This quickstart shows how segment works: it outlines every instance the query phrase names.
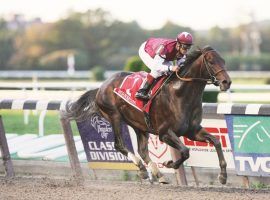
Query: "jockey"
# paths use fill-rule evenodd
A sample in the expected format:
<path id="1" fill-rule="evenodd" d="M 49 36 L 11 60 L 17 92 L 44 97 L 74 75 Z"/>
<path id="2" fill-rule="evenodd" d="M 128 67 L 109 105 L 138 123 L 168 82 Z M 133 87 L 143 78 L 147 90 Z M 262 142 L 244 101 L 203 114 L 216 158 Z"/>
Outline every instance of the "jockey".
<path id="1" fill-rule="evenodd" d="M 140 99 L 147 100 L 151 97 L 148 93 L 151 86 L 155 79 L 169 72 L 178 70 L 185 60 L 187 52 L 191 47 L 193 43 L 193 38 L 191 34 L 187 32 L 182 32 L 178 34 L 176 39 L 158 38 L 150 38 L 140 46 L 139 51 L 139 55 L 143 62 L 151 71 L 147 76 L 143 83 L 141 87 L 137 92 L 135 96 Z M 175 59 L 177 66 L 172 64 Z"/>

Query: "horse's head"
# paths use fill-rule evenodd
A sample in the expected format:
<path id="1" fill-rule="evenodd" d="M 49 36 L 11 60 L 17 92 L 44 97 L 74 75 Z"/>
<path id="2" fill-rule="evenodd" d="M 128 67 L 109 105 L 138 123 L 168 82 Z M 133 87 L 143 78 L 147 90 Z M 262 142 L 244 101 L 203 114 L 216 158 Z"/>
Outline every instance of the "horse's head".
<path id="1" fill-rule="evenodd" d="M 231 84 L 231 80 L 227 72 L 225 67 L 225 63 L 224 59 L 220 56 L 216 50 L 209 46 L 205 47 L 205 48 L 191 52 L 187 57 L 185 64 L 186 68 L 186 75 L 190 75 L 191 76 L 190 80 L 199 80 L 206 81 L 220 87 L 220 91 L 225 91 L 229 89 Z M 189 74 L 187 71 L 190 71 Z"/>
<path id="2" fill-rule="evenodd" d="M 208 46 L 202 50 L 202 67 L 205 67 L 208 75 L 214 85 L 219 86 L 221 91 L 225 91 L 229 89 L 231 84 L 231 80 L 226 70 L 225 66 L 225 62 L 223 58 L 219 55 L 217 51 L 212 48 Z"/>

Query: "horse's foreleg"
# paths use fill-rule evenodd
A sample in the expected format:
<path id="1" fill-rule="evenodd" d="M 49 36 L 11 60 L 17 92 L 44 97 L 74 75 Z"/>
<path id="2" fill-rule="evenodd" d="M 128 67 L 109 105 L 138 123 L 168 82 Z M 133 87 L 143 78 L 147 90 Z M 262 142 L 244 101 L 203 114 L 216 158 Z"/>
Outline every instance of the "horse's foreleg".
<path id="1" fill-rule="evenodd" d="M 220 183 L 225 184 L 226 184 L 227 179 L 227 175 L 226 168 L 227 166 L 223 153 L 220 141 L 214 136 L 210 134 L 203 128 L 201 128 L 195 135 L 195 140 L 204 142 L 208 142 L 214 145 L 215 148 L 218 156 L 220 168 L 221 170 L 219 177 L 219 179 Z"/>
<path id="2" fill-rule="evenodd" d="M 183 162 L 189 158 L 189 150 L 180 140 L 173 131 L 169 130 L 168 129 L 168 134 L 164 134 L 160 135 L 160 140 L 164 142 L 174 148 L 180 151 L 181 155 L 181 158 L 174 162 L 172 160 L 170 161 L 165 162 L 162 164 L 168 168 L 171 168 L 178 169 Z"/>

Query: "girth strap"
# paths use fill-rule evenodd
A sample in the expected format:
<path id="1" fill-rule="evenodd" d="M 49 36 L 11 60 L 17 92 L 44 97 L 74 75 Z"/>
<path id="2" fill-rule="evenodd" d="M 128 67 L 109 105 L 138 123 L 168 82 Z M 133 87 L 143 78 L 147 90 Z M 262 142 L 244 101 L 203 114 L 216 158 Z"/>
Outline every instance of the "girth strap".
<path id="1" fill-rule="evenodd" d="M 153 134 L 155 134 L 155 132 L 150 119 L 150 115 L 146 112 L 142 112 L 144 113 L 144 118 L 149 131 Z"/>

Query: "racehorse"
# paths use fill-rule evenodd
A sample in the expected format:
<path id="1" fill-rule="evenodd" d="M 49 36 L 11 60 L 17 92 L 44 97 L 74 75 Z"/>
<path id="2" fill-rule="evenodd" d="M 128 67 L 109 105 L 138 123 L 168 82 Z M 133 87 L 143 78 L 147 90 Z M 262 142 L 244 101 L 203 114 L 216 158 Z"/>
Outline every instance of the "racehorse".
<path id="1" fill-rule="evenodd" d="M 231 80 L 225 69 L 225 61 L 216 50 L 209 46 L 204 48 L 191 51 L 180 71 L 173 73 L 155 96 L 152 103 L 149 113 L 152 130 L 146 125 L 143 112 L 139 111 L 125 101 L 114 93 L 114 88 L 119 87 L 125 77 L 131 74 L 131 72 L 119 72 L 112 76 L 103 83 L 99 89 L 89 91 L 85 93 L 75 102 L 67 107 L 67 111 L 73 119 L 82 120 L 89 118 L 94 112 L 98 112 L 111 123 L 115 136 L 115 149 L 131 159 L 138 168 L 142 178 L 147 178 L 148 173 L 145 166 L 141 160 L 127 149 L 123 141 L 121 131 L 120 124 L 122 120 L 134 129 L 137 137 L 138 148 L 138 152 L 141 158 L 150 169 L 153 175 L 159 179 L 159 182 L 166 182 L 164 176 L 159 170 L 156 163 L 152 162 L 148 154 L 148 144 L 149 132 L 159 136 L 159 140 L 180 151 L 181 155 L 180 159 L 174 162 L 172 160 L 164 162 L 163 165 L 169 168 L 177 169 L 185 160 L 189 158 L 189 150 L 179 139 L 180 136 L 184 136 L 191 140 L 212 143 L 215 148 L 218 156 L 220 168 L 219 180 L 222 184 L 226 184 L 227 176 L 226 167 L 227 165 L 222 150 L 220 142 L 216 137 L 210 134 L 200 125 L 202 120 L 202 97 L 206 84 L 213 84 L 220 87 L 220 91 L 225 91 L 230 88 Z"/>

